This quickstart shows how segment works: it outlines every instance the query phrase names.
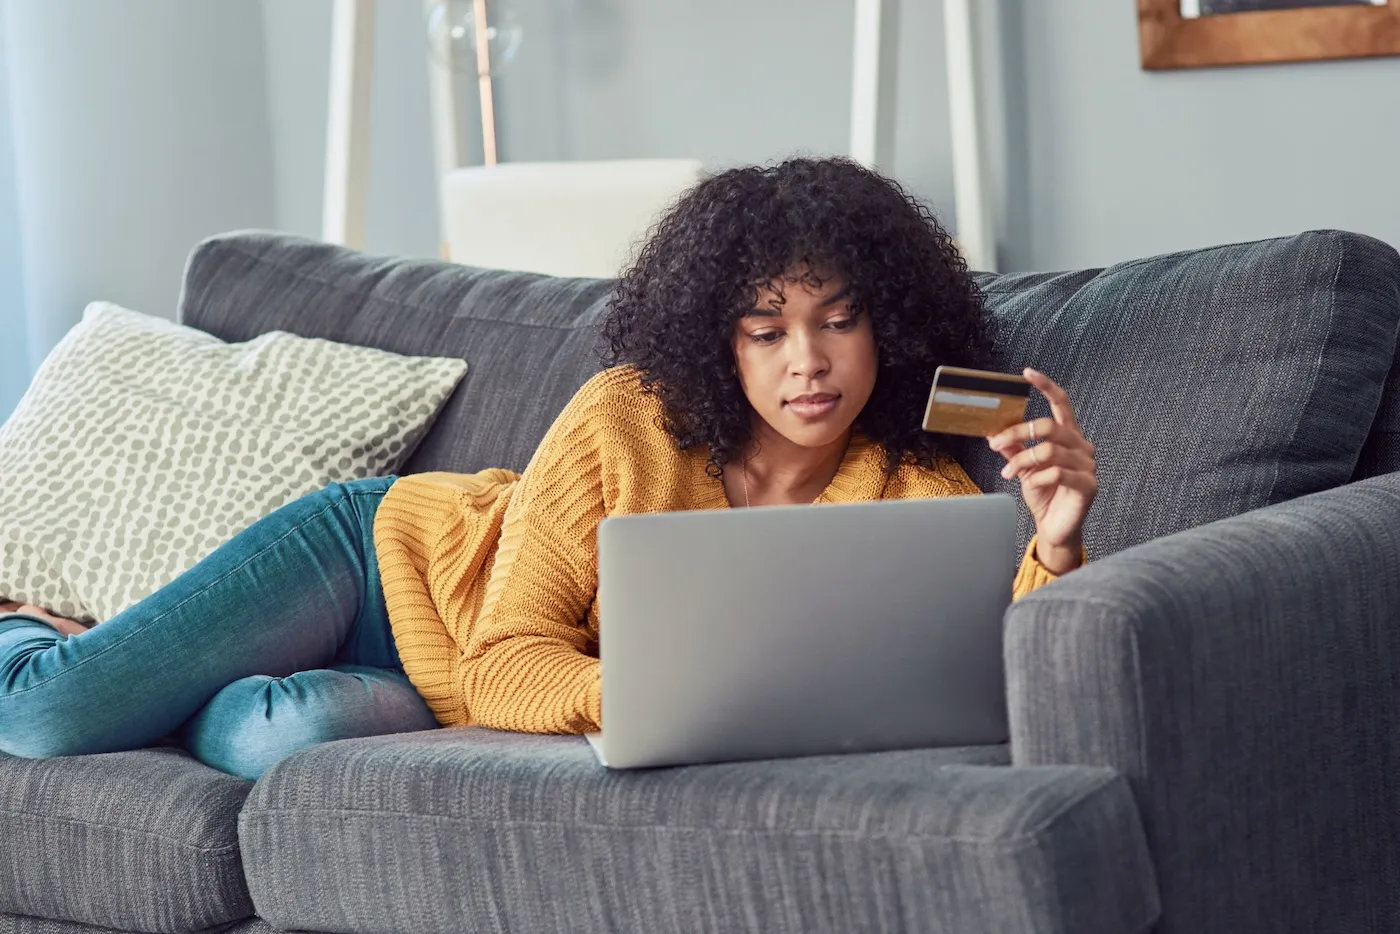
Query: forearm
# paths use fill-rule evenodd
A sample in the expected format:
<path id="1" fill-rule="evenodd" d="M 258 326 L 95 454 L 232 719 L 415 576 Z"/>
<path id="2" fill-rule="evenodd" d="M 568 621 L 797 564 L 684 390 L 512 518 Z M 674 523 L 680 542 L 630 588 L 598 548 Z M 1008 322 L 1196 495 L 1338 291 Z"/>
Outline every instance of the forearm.
<path id="1" fill-rule="evenodd" d="M 474 658 L 465 659 L 463 692 L 473 723 L 497 729 L 535 733 L 583 733 L 601 728 L 601 685 L 599 660 L 555 639 L 533 635 L 516 635 L 491 645 Z"/>
<path id="2" fill-rule="evenodd" d="M 1084 547 L 1082 534 L 1076 534 L 1071 541 L 1059 544 L 1050 544 L 1039 538 L 1036 543 L 1035 554 L 1041 565 L 1050 573 L 1058 577 L 1084 564 Z"/>

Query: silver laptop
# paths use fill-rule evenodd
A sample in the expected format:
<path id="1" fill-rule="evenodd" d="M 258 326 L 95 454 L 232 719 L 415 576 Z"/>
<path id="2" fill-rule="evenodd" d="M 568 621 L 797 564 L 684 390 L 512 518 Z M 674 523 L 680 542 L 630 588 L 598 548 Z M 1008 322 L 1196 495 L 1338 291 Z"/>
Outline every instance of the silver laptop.
<path id="1" fill-rule="evenodd" d="M 1002 616 L 1010 601 L 1015 565 L 1015 505 L 1009 495 L 995 494 L 952 498 L 647 514 L 604 519 L 598 530 L 603 732 L 587 737 L 605 766 L 627 768 L 905 748 L 1006 742 L 1008 735 L 1002 647 Z"/>

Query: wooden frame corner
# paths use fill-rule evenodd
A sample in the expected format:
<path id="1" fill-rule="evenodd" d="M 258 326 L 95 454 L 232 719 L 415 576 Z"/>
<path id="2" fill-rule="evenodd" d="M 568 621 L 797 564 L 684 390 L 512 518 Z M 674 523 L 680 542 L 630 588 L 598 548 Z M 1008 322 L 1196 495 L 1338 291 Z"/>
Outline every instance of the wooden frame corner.
<path id="1" fill-rule="evenodd" d="M 1182 19 L 1179 0 L 1137 0 L 1142 69 L 1151 70 L 1400 55 L 1400 0 L 1390 0 L 1386 6 L 1337 6 L 1226 14 Z"/>

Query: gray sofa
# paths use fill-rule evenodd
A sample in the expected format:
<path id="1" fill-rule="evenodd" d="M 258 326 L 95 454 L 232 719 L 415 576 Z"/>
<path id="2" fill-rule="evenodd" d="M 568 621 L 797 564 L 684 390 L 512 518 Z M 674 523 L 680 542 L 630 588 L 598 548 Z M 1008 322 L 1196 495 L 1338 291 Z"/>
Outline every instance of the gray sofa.
<path id="1" fill-rule="evenodd" d="M 1087 528 L 1091 565 L 1011 606 L 1005 621 L 1010 720 L 1006 745 L 613 773 L 598 768 L 582 739 L 448 729 L 322 744 L 283 760 L 254 785 L 203 766 L 172 742 L 143 750 L 45 761 L 0 756 L 0 934 L 221 931 L 806 932 L 1364 932 L 1400 930 L 1400 473 L 1400 367 L 1393 367 L 1400 316 L 1400 258 L 1390 246 L 1358 235 L 1323 231 L 1064 274 L 980 276 L 1010 366 L 1037 365 L 1068 387 L 1099 453 L 1102 491 Z M 192 253 L 180 305 L 182 321 L 236 342 L 275 328 L 409 353 L 461 354 L 470 372 L 403 472 L 523 466 L 552 418 L 595 368 L 592 330 L 611 283 L 469 269 L 428 261 L 374 258 L 290 236 L 249 232 L 210 239 Z M 991 453 L 974 443 L 957 452 L 983 489 L 1004 488 Z"/>

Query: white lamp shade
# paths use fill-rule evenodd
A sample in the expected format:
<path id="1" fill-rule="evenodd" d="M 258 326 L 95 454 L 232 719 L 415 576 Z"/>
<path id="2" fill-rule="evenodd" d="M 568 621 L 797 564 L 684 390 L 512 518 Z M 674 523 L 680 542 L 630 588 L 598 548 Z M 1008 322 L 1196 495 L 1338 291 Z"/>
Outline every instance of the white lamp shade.
<path id="1" fill-rule="evenodd" d="M 552 275 L 607 278 L 619 274 L 663 211 L 702 176 L 700 161 L 675 159 L 555 163 L 514 163 L 454 170 L 445 178 L 443 204 L 448 257 L 454 262 L 481 267 L 527 271 Z"/>

